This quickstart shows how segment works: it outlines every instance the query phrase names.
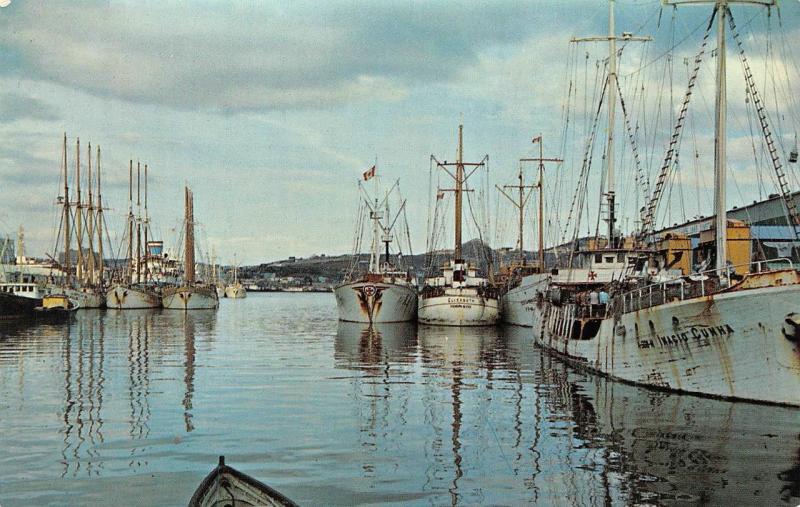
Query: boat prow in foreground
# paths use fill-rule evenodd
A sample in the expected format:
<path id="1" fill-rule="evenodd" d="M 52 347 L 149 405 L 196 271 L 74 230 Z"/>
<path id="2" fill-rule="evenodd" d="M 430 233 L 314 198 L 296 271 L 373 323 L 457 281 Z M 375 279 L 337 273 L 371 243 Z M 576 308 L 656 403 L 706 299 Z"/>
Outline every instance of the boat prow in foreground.
<path id="1" fill-rule="evenodd" d="M 297 506 L 294 502 L 271 487 L 225 464 L 224 456 L 220 456 L 218 465 L 201 483 L 189 502 L 189 507 L 209 507 L 234 505 L 249 506 L 269 506 L 286 507 Z"/>

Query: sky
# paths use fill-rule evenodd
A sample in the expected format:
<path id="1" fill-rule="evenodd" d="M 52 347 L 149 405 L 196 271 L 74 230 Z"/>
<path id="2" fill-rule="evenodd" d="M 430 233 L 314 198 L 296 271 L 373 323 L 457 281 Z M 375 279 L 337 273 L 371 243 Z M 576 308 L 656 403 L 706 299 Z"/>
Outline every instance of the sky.
<path id="1" fill-rule="evenodd" d="M 609 4 L 603 0 L 304 2 L 35 1 L 14 0 L 0 10 L 0 232 L 13 235 L 21 224 L 26 230 L 26 253 L 40 257 L 54 248 L 62 136 L 66 132 L 72 169 L 76 138 L 80 138 L 84 165 L 86 142 L 102 146 L 103 192 L 112 240 L 118 244 L 127 203 L 128 160 L 149 164 L 150 212 L 155 233 L 169 245 L 177 240 L 183 211 L 183 185 L 188 184 L 195 194 L 195 216 L 207 252 L 213 247 L 221 261 L 253 264 L 295 256 L 345 253 L 351 251 L 360 174 L 376 163 L 385 186 L 398 179 L 405 198 L 415 254 L 425 250 L 430 197 L 430 155 L 453 161 L 459 121 L 464 123 L 465 159 L 476 161 L 489 154 L 488 174 L 475 175 L 474 186 L 485 189 L 487 222 L 494 246 L 514 246 L 514 216 L 492 187 L 513 183 L 519 159 L 539 153 L 530 138 L 542 133 L 546 155 L 566 158 L 547 182 L 550 235 L 556 240 L 566 218 L 583 151 L 581 136 L 565 137 L 564 116 L 570 82 L 585 89 L 568 102 L 575 110 L 572 128 L 588 121 L 593 75 L 607 53 L 606 44 L 569 44 L 570 37 L 607 34 Z M 653 35 L 654 42 L 625 45 L 620 63 L 621 86 L 630 92 L 628 107 L 641 120 L 641 160 L 653 179 L 688 80 L 683 60 L 697 53 L 710 11 L 709 6 L 663 7 L 658 0 L 619 0 L 616 8 L 618 30 Z M 800 46 L 800 1 L 781 2 L 779 18 L 758 7 L 733 6 L 755 71 L 766 70 L 765 91 L 774 90 L 775 130 L 785 152 L 793 143 L 799 114 L 790 89 L 775 87 L 776 75 L 793 84 L 800 81 L 793 46 Z M 747 132 L 743 85 L 730 84 L 730 115 L 742 113 L 745 119 L 732 122 L 730 157 L 735 179 L 729 191 L 729 204 L 749 202 L 763 192 Z M 692 138 L 700 161 L 713 151 L 713 136 L 707 124 L 713 97 L 713 66 L 706 58 Z M 709 180 L 686 174 L 679 217 L 707 213 Z M 664 90 L 666 51 L 674 45 L 672 105 L 660 92 L 636 93 L 636 89 Z M 620 176 L 627 207 L 635 210 L 630 176 Z M 619 120 L 619 158 L 626 164 L 624 124 Z M 741 75 L 734 52 L 730 52 L 731 75 Z M 774 51 L 768 55 L 759 43 L 772 40 Z M 597 212 L 590 210 L 586 222 L 591 228 Z"/>

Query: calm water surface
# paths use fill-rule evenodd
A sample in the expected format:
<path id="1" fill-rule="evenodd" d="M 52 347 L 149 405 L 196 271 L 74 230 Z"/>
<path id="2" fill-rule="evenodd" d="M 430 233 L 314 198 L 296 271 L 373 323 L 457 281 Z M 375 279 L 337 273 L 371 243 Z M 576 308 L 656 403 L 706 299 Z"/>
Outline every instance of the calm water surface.
<path id="1" fill-rule="evenodd" d="M 528 329 L 512 328 L 473 330 L 390 325 L 371 333 L 361 326 L 338 323 L 332 294 L 250 294 L 246 300 L 224 300 L 218 312 L 80 311 L 69 325 L 0 324 L 0 499 L 2 506 L 63 504 L 183 505 L 222 453 L 230 463 L 305 505 L 368 504 L 470 505 L 485 504 L 598 505 L 799 504 L 800 496 L 800 410 L 751 405 L 652 392 L 578 372 L 531 345 Z"/>

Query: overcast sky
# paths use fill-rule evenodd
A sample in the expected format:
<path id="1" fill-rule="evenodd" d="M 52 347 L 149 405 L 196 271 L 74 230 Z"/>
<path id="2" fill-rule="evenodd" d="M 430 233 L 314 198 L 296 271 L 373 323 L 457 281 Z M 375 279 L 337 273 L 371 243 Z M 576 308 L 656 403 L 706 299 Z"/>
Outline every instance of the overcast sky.
<path id="1" fill-rule="evenodd" d="M 428 197 L 429 156 L 454 159 L 458 123 L 463 116 L 467 160 L 490 155 L 490 184 L 511 183 L 519 158 L 532 155 L 531 137 L 542 132 L 550 155 L 559 152 L 571 36 L 600 35 L 607 31 L 607 2 L 600 0 L 475 1 L 175 2 L 42 2 L 15 0 L 0 10 L 0 178 L 0 230 L 13 235 L 20 224 L 26 227 L 28 254 L 40 256 L 52 250 L 62 135 L 67 132 L 72 166 L 75 137 L 101 147 L 112 237 L 118 237 L 119 221 L 126 210 L 128 159 L 150 164 L 150 204 L 155 230 L 167 243 L 175 242 L 182 213 L 183 183 L 194 188 L 196 219 L 203 224 L 201 234 L 225 261 L 255 263 L 298 255 L 345 253 L 351 249 L 358 177 L 377 160 L 379 174 L 398 179 L 408 204 L 415 253 L 424 250 Z M 621 74 L 654 60 L 647 68 L 657 77 L 663 51 L 677 41 L 676 59 L 697 52 L 710 10 L 707 6 L 681 8 L 672 24 L 673 11 L 656 1 L 617 1 L 617 30 L 652 34 L 657 40 L 624 56 Z M 780 22 L 774 12 L 769 24 L 776 48 L 799 45 L 800 2 L 783 1 Z M 766 37 L 767 16 L 761 8 L 735 6 L 733 12 L 752 46 Z M 731 190 L 730 204 L 752 200 L 756 179 L 746 177 L 749 144 L 736 143 L 731 155 L 739 159 L 744 194 Z M 797 116 L 796 104 L 787 103 L 780 136 L 793 139 Z M 591 73 L 606 49 L 601 43 L 580 48 L 591 53 Z M 674 95 L 678 103 L 687 77 L 681 61 Z M 714 152 L 710 132 L 697 132 L 698 143 L 711 144 L 697 151 Z M 488 208 L 507 228 L 505 208 L 492 204 Z M 797 60 L 780 62 L 796 84 Z M 496 232 L 492 237 L 510 246 L 514 240 Z M 754 66 L 763 65 L 764 51 L 754 54 Z M 579 142 L 565 151 L 581 154 Z M 567 163 L 559 171 L 578 171 Z"/>

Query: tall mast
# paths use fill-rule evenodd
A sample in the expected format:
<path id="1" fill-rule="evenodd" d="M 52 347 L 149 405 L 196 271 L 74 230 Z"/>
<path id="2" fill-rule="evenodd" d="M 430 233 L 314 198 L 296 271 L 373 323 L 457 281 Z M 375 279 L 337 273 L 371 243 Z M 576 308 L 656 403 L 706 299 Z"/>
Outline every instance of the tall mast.
<path id="1" fill-rule="evenodd" d="M 621 37 L 616 36 L 615 19 L 615 0 L 609 0 L 609 31 L 607 36 L 574 38 L 570 42 L 587 42 L 608 41 L 609 47 L 609 71 L 606 84 L 608 93 L 607 114 L 608 119 L 606 157 L 607 166 L 606 181 L 606 195 L 608 231 L 608 248 L 613 248 L 615 244 L 614 231 L 616 219 L 615 212 L 615 158 L 614 143 L 615 117 L 617 97 L 617 57 L 616 40 L 631 41 L 651 41 L 652 37 L 636 37 L 624 31 Z"/>
<path id="2" fill-rule="evenodd" d="M 717 56 L 716 79 L 715 112 L 715 149 L 714 158 L 715 181 L 714 204 L 715 208 L 716 268 L 722 271 L 727 265 L 727 226 L 726 181 L 727 164 L 726 149 L 727 95 L 726 70 L 726 42 L 725 25 L 729 12 L 729 5 L 734 3 L 766 6 L 771 7 L 776 5 L 776 0 L 711 0 L 707 2 L 702 0 L 688 0 L 682 1 L 670 0 L 664 3 L 671 5 L 694 4 L 714 2 L 714 8 L 717 19 Z"/>
<path id="3" fill-rule="evenodd" d="M 526 159 L 521 159 L 519 164 L 518 181 L 518 185 L 504 185 L 503 187 L 495 186 L 518 210 L 519 215 L 518 222 L 518 235 L 519 257 L 523 264 L 525 263 L 523 243 L 524 217 L 524 210 L 530 195 L 526 190 L 535 188 L 533 186 L 524 184 L 524 179 L 522 163 Z M 515 199 L 504 190 L 507 189 L 514 189 L 518 190 L 519 194 L 518 200 Z"/>
<path id="4" fill-rule="evenodd" d="M 614 134 L 616 103 L 617 71 L 615 25 L 615 0 L 609 0 L 609 52 L 608 103 L 607 152 L 607 173 L 606 177 L 608 226 L 608 243 L 607 248 L 615 248 L 614 229 L 616 219 L 615 214 L 614 147 Z"/>
<path id="5" fill-rule="evenodd" d="M 463 124 L 459 124 L 458 146 L 456 166 L 455 185 L 455 253 L 454 251 L 455 263 L 463 262 L 462 249 L 462 196 L 464 177 L 463 152 Z"/>
<path id="6" fill-rule="evenodd" d="M 82 248 L 82 208 L 81 185 L 80 162 L 80 142 L 78 137 L 76 144 L 76 207 L 75 224 L 77 255 L 77 264 L 76 275 L 79 283 L 84 283 L 84 262 Z"/>
<path id="7" fill-rule="evenodd" d="M 91 143 L 88 143 L 87 149 L 88 185 L 87 216 L 87 232 L 89 256 L 88 261 L 88 271 L 89 269 L 88 279 L 91 284 L 96 283 L 96 273 L 94 243 L 94 229 L 95 225 L 94 214 L 93 189 L 92 170 L 92 161 Z"/>
<path id="8" fill-rule="evenodd" d="M 728 8 L 726 0 L 721 0 L 716 3 L 717 17 L 717 55 L 715 117 L 715 192 L 714 196 L 716 239 L 716 268 L 720 270 L 726 268 L 727 258 L 727 229 L 726 190 L 726 126 L 727 110 L 726 97 L 727 93 L 726 72 L 725 24 Z"/>
<path id="9" fill-rule="evenodd" d="M 128 247 L 127 251 L 128 261 L 128 278 L 130 283 L 133 283 L 133 245 L 134 223 L 132 191 L 132 158 L 129 163 L 129 204 L 128 227 Z"/>
<path id="10" fill-rule="evenodd" d="M 137 239 L 137 244 L 136 249 L 137 253 L 136 262 L 136 277 L 137 283 L 141 283 L 141 266 L 142 252 L 141 235 L 142 231 L 141 222 L 142 218 L 141 211 L 141 177 L 140 164 L 137 160 L 137 215 L 136 219 Z"/>
<path id="11" fill-rule="evenodd" d="M 149 223 L 148 200 L 148 164 L 145 164 L 144 169 L 144 179 L 145 183 L 144 188 L 144 250 L 144 258 L 145 280 L 149 280 L 149 254 L 148 237 Z"/>
<path id="12" fill-rule="evenodd" d="M 69 197 L 68 174 L 67 151 L 67 139 L 65 132 L 63 142 L 63 159 L 64 181 L 64 205 L 63 209 L 64 231 L 64 254 L 65 284 L 70 287 L 72 281 L 71 274 L 70 243 L 70 238 L 71 234 L 70 227 L 70 204 Z"/>
<path id="13" fill-rule="evenodd" d="M 373 230 L 370 257 L 370 266 L 369 271 L 372 273 L 380 273 L 379 246 L 378 248 L 379 236 L 379 221 L 381 217 L 378 207 L 378 200 L 376 197 L 374 201 L 375 204 L 373 209 L 370 213 L 370 217 L 373 222 Z"/>
<path id="14" fill-rule="evenodd" d="M 193 204 L 193 195 L 188 186 L 185 189 L 185 228 L 186 232 L 185 247 L 185 253 L 184 257 L 185 261 L 184 272 L 185 282 L 189 285 L 193 284 L 195 280 L 194 237 Z"/>
<path id="15" fill-rule="evenodd" d="M 100 157 L 101 151 L 99 145 L 97 151 L 96 163 L 97 167 L 97 218 L 96 229 L 98 236 L 98 254 L 99 258 L 98 273 L 98 282 L 101 287 L 103 286 L 104 278 L 104 266 L 103 235 L 103 212 L 101 192 L 101 176 Z"/>
<path id="16" fill-rule="evenodd" d="M 538 162 L 539 180 L 535 186 L 538 190 L 538 215 L 537 219 L 538 223 L 538 260 L 540 269 L 544 270 L 544 237 L 543 233 L 544 223 L 544 204 L 543 183 L 545 162 L 550 162 L 561 163 L 564 159 L 556 158 L 547 158 L 543 157 L 543 139 L 541 133 L 531 140 L 533 144 L 539 143 L 539 157 L 535 158 L 521 159 L 520 162 Z"/>

